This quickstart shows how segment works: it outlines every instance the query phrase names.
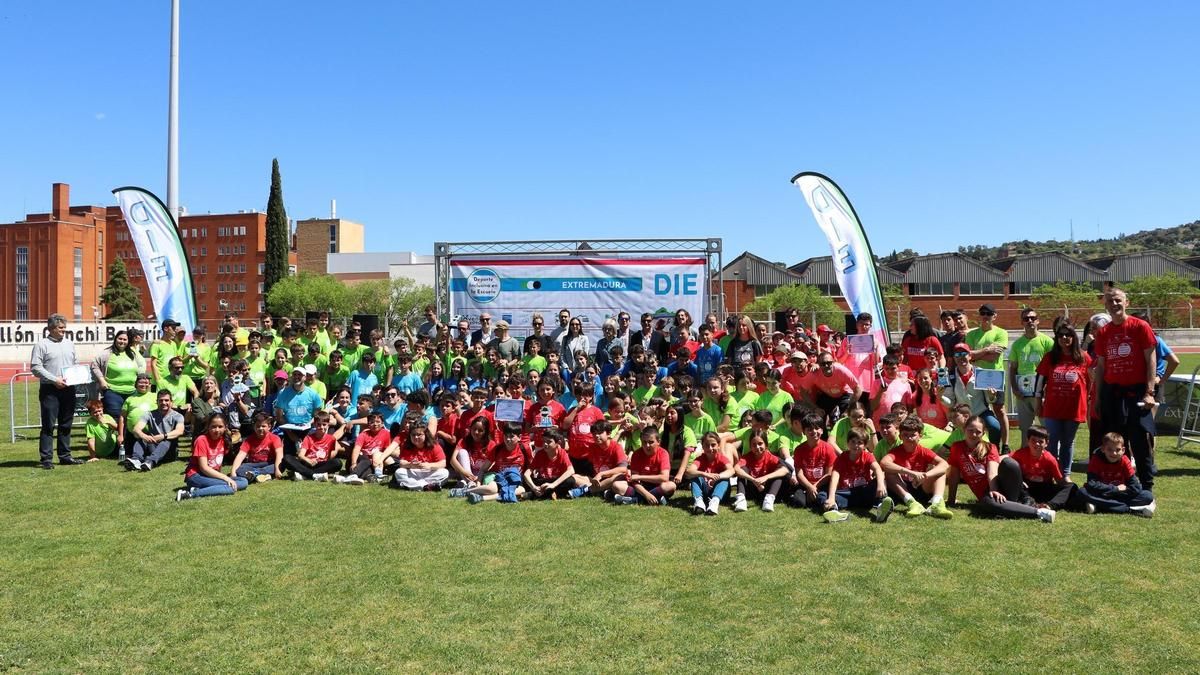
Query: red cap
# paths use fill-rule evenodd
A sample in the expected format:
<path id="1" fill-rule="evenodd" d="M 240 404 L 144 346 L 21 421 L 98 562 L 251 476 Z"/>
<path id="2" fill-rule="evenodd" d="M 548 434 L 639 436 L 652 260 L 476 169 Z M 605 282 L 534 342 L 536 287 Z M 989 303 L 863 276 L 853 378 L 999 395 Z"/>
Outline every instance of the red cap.
<path id="1" fill-rule="evenodd" d="M 817 333 L 828 333 L 833 332 L 829 326 L 825 324 L 820 324 L 817 328 Z"/>

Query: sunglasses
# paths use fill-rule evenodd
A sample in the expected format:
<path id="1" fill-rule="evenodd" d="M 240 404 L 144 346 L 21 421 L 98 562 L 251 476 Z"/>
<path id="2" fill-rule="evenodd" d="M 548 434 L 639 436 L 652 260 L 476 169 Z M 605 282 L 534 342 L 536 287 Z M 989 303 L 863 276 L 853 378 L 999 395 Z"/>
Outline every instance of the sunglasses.
<path id="1" fill-rule="evenodd" d="M 1022 321 L 1027 322 L 1035 322 L 1037 321 L 1039 317 L 1037 316 L 1027 316 L 1022 319 Z"/>

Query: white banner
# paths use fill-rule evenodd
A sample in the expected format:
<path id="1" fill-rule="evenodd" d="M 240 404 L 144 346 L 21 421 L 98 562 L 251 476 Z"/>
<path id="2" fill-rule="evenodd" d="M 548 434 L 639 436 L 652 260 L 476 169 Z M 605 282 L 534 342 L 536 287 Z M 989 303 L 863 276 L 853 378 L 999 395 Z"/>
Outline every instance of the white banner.
<path id="1" fill-rule="evenodd" d="M 161 331 L 159 326 L 152 323 L 130 322 L 75 322 L 68 320 L 66 338 L 77 345 L 97 345 L 106 346 L 111 344 L 117 331 L 132 328 L 141 329 L 145 334 L 144 343 L 149 344 L 160 337 Z M 44 322 L 0 322 L 0 347 L 24 346 L 29 348 L 48 333 Z"/>
<path id="2" fill-rule="evenodd" d="M 113 190 L 118 199 L 127 226 L 134 241 L 153 303 L 158 324 L 167 319 L 176 320 L 189 335 L 197 322 L 195 300 L 190 272 L 175 220 L 158 198 L 144 189 L 135 187 L 124 187 Z"/>
<path id="3" fill-rule="evenodd" d="M 631 315 L 631 330 L 639 330 L 639 316 L 646 311 L 669 320 L 679 308 L 687 310 L 698 327 L 708 308 L 709 291 L 706 258 L 574 258 L 552 259 L 498 257 L 488 258 L 475 256 L 470 259 L 451 259 L 450 264 L 450 312 L 452 320 L 462 317 L 470 321 L 473 328 L 478 327 L 480 313 L 487 311 L 494 321 L 504 320 L 514 326 L 514 335 L 525 335 L 531 324 L 531 314 L 539 311 L 545 319 L 546 333 L 557 327 L 556 313 L 564 307 L 581 320 L 586 331 L 597 332 L 605 319 L 624 311 Z"/>

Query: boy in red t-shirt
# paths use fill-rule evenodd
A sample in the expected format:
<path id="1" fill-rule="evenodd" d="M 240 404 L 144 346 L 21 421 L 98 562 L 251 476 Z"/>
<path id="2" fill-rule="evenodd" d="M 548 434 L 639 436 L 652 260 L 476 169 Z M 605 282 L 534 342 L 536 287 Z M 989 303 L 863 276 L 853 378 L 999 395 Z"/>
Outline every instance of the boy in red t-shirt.
<path id="1" fill-rule="evenodd" d="M 1044 426 L 1033 425 L 1028 428 L 1026 446 L 1014 452 L 1010 455 L 1020 468 L 1024 483 L 1031 498 L 1037 503 L 1055 510 L 1059 510 L 1081 503 L 1077 495 L 1077 486 L 1065 478 L 1057 460 L 1048 450 L 1049 440 L 1049 432 Z"/>
<path id="2" fill-rule="evenodd" d="M 1090 456 L 1087 472 L 1088 480 L 1080 492 L 1086 502 L 1086 512 L 1131 513 L 1149 518 L 1156 512 L 1156 502 L 1151 491 L 1143 489 L 1131 462 L 1125 454 L 1124 438 L 1117 433 L 1109 432 L 1103 436 L 1101 448 Z"/>
<path id="3" fill-rule="evenodd" d="M 612 488 L 613 483 L 626 475 L 629 463 L 628 458 L 622 445 L 611 438 L 612 425 L 606 420 L 601 420 L 591 426 L 593 442 L 590 458 L 595 474 L 589 477 L 576 474 L 574 478 L 577 487 L 583 491 L 577 496 L 590 493 L 601 495 Z"/>
<path id="4" fill-rule="evenodd" d="M 570 493 L 574 491 L 574 473 L 569 456 L 564 447 L 564 436 L 558 428 L 549 428 L 541 431 L 541 445 L 535 448 L 530 463 L 524 468 L 523 479 L 527 497 L 533 498 L 547 498 L 555 501 L 560 497 L 570 497 Z"/>
<path id="5" fill-rule="evenodd" d="M 747 510 L 747 494 L 750 498 L 761 496 L 762 511 L 773 512 L 775 500 L 787 477 L 792 471 L 780 458 L 768 450 L 769 441 L 766 430 L 754 429 L 746 436 L 747 449 L 735 467 L 735 473 L 739 478 L 737 485 L 738 492 L 734 500 L 734 512 L 743 512 Z"/>
<path id="6" fill-rule="evenodd" d="M 567 448 L 576 474 L 587 477 L 594 476 L 595 471 L 590 460 L 593 440 L 591 432 L 592 425 L 604 419 L 604 412 L 592 404 L 595 391 L 591 384 L 578 381 L 571 390 L 578 404 L 562 419 L 561 426 L 567 433 Z"/>
<path id="7" fill-rule="evenodd" d="M 658 430 L 652 427 L 641 429 L 641 446 L 630 458 L 626 474 L 613 482 L 612 491 L 612 501 L 617 504 L 629 504 L 642 503 L 652 505 L 665 505 L 677 487 L 669 478 L 670 460 L 668 453 L 659 444 L 660 437 Z"/>
<path id="8" fill-rule="evenodd" d="M 273 425 L 273 418 L 265 412 L 257 412 L 252 419 L 253 434 L 243 440 L 231 468 L 231 474 L 245 478 L 246 480 L 260 483 L 281 477 L 280 467 L 283 457 L 283 447 L 281 439 L 271 432 Z"/>
<path id="9" fill-rule="evenodd" d="M 387 452 L 393 438 L 385 426 L 382 414 L 375 412 L 367 414 L 367 426 L 356 437 L 348 465 L 350 470 L 349 475 L 337 477 L 337 482 L 359 486 L 369 480 L 374 483 L 381 482 L 384 472 L 385 466 L 393 464 L 394 460 Z"/>
<path id="10" fill-rule="evenodd" d="M 492 446 L 491 454 L 480 471 L 485 474 L 493 474 L 495 481 L 469 488 L 457 488 L 450 491 L 450 497 L 465 496 L 471 504 L 494 500 L 509 503 L 515 503 L 525 494 L 521 474 L 523 467 L 528 463 L 530 454 L 528 448 L 521 441 L 523 426 L 512 422 L 503 424 L 503 442 Z"/>
<path id="11" fill-rule="evenodd" d="M 827 488 L 818 493 L 818 499 L 824 512 L 823 517 L 829 523 L 846 521 L 850 517 L 842 509 L 862 507 L 869 507 L 875 522 L 885 523 L 894 508 L 894 500 L 888 495 L 883 471 L 871 452 L 866 451 L 867 434 L 857 428 L 851 428 L 846 434 L 847 450 L 838 455 L 831 468 Z"/>
<path id="12" fill-rule="evenodd" d="M 789 481 L 796 486 L 791 496 L 791 505 L 799 508 L 814 508 L 822 502 L 817 496 L 823 487 L 827 490 L 831 470 L 838 453 L 833 445 L 822 439 L 825 434 L 825 425 L 823 416 L 813 413 L 805 416 L 801 422 L 801 427 L 806 440 L 792 449 L 792 458 L 794 472 Z"/>
<path id="13" fill-rule="evenodd" d="M 729 488 L 729 480 L 735 473 L 734 463 L 729 455 L 722 451 L 722 438 L 717 432 L 709 431 L 702 436 L 700 443 L 703 451 L 687 468 L 685 476 L 689 481 L 694 500 L 692 510 L 693 516 L 702 514 L 713 516 L 718 514 L 719 504 Z"/>
<path id="14" fill-rule="evenodd" d="M 282 463 L 292 472 L 292 479 L 298 481 L 308 480 L 329 481 L 329 473 L 336 473 L 341 467 L 341 461 L 335 458 L 338 452 L 337 440 L 329 431 L 331 414 L 321 409 L 313 415 L 313 430 L 303 438 L 297 454 L 285 456 Z"/>
<path id="15" fill-rule="evenodd" d="M 914 416 L 908 416 L 899 425 L 901 445 L 888 452 L 880 462 L 889 492 L 905 505 L 905 515 L 909 517 L 924 515 L 928 509 L 922 504 L 928 504 L 929 514 L 942 519 L 951 519 L 953 515 L 943 501 L 948 463 L 930 449 L 920 446 L 919 442 L 924 425 L 920 419 Z"/>

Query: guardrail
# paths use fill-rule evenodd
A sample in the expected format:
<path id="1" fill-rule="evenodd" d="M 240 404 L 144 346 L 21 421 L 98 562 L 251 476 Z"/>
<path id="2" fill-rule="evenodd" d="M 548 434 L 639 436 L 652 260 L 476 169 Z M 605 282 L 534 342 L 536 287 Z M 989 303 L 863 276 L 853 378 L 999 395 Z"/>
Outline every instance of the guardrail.
<path id="1" fill-rule="evenodd" d="M 39 429 L 39 432 L 41 427 L 40 412 L 40 405 L 36 393 L 30 394 L 30 383 L 37 384 L 38 380 L 32 372 L 20 372 L 13 375 L 9 380 L 9 399 L 10 443 L 16 443 L 18 436 L 17 430 Z M 86 402 L 91 398 L 95 398 L 93 390 L 94 385 L 76 387 L 75 417 L 87 418 Z M 24 403 L 24 416 L 23 423 L 19 424 L 16 412 L 17 386 L 20 380 L 24 385 L 21 392 Z M 37 422 L 32 422 L 36 411 Z M 22 440 L 29 437 L 21 435 Z"/>

